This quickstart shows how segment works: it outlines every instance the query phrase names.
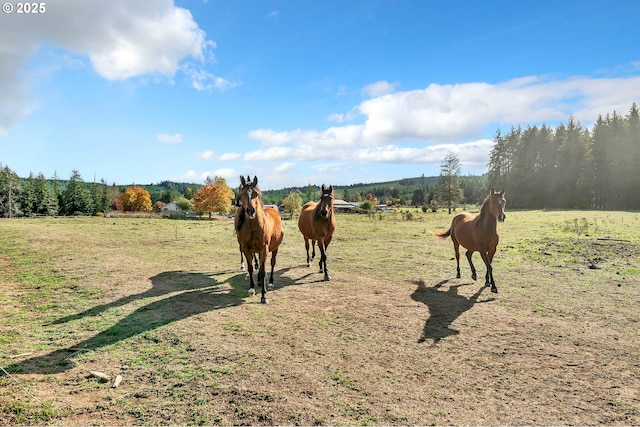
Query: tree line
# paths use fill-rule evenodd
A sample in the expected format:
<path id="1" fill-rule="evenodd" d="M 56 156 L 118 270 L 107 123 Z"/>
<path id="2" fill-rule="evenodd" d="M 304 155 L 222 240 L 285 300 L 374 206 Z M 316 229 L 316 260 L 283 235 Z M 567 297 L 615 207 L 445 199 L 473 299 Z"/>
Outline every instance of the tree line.
<path id="1" fill-rule="evenodd" d="M 587 129 L 571 116 L 566 124 L 561 123 L 554 128 L 546 125 L 513 128 L 504 135 L 499 129 L 496 134 L 488 165 L 488 185 L 498 188 L 506 187 L 510 207 L 530 209 L 538 208 L 628 210 L 640 209 L 640 174 L 640 117 L 637 104 L 633 103 L 627 114 L 623 116 L 615 111 L 604 116 L 600 115 L 591 129 Z"/>
<path id="2" fill-rule="evenodd" d="M 31 173 L 28 178 L 21 178 L 7 166 L 0 165 L 0 217 L 75 215 L 94 215 L 111 211 L 130 211 L 135 212 L 157 210 L 166 203 L 175 202 L 184 210 L 193 210 L 203 213 L 215 211 L 223 213 L 231 210 L 231 199 L 234 193 L 226 184 L 222 178 L 209 179 L 204 185 L 163 182 L 157 185 L 140 185 L 124 186 L 108 185 L 103 179 L 98 183 L 85 182 L 78 171 L 74 170 L 69 180 L 60 180 L 55 173 L 53 179 L 47 179 L 41 172 L 37 175 Z"/>

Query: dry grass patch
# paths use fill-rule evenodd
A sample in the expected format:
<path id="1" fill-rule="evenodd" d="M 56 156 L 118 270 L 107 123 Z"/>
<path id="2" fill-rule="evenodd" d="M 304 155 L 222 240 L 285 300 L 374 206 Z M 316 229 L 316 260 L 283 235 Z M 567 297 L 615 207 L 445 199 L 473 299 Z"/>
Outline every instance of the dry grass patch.
<path id="1" fill-rule="evenodd" d="M 126 218 L 76 218 L 0 221 L 0 292 L 10 303 L 0 307 L 0 315 L 11 320 L 0 325 L 0 364 L 10 375 L 0 375 L 0 421 L 4 424 L 129 425 L 174 424 L 330 425 L 527 424 L 640 424 L 640 348 L 637 305 L 640 300 L 639 235 L 629 234 L 627 227 L 639 223 L 634 213 L 512 212 L 500 229 L 502 240 L 493 266 L 499 292 L 496 296 L 469 279 L 468 266 L 463 265 L 463 279 L 456 279 L 452 245 L 432 238 L 431 231 L 448 227 L 450 215 L 415 212 L 410 222 L 400 214 L 379 216 L 338 216 L 338 230 L 328 252 L 332 280 L 324 283 L 315 263 L 306 269 L 303 241 L 293 221 L 285 221 L 285 237 L 276 268 L 276 286 L 266 307 L 246 294 L 248 283 L 239 268 L 239 256 L 230 221 L 178 221 Z M 608 214 L 607 227 L 601 226 L 597 235 L 584 236 L 562 225 L 580 214 L 590 218 Z M 117 389 L 88 374 L 91 370 L 125 378 Z M 476 254 L 475 262 L 481 277 L 485 268 Z"/>

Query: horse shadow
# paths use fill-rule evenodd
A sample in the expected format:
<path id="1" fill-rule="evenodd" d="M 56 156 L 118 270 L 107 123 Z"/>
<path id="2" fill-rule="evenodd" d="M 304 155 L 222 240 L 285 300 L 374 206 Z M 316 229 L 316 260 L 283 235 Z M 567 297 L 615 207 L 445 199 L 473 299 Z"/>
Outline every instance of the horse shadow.
<path id="1" fill-rule="evenodd" d="M 70 347 L 56 350 L 47 354 L 30 358 L 6 367 L 9 372 L 47 374 L 58 373 L 71 369 L 74 365 L 72 358 L 80 352 L 96 350 L 189 317 L 213 310 L 241 305 L 245 301 L 237 277 L 225 281 L 231 284 L 231 290 L 227 287 L 222 287 L 220 282 L 213 276 L 217 274 L 208 274 L 178 271 L 169 271 L 151 277 L 152 288 L 144 292 L 124 297 L 109 303 L 99 305 L 74 315 L 64 317 L 48 324 L 57 325 L 74 321 L 80 321 L 88 317 L 99 316 L 108 310 L 139 300 L 156 297 L 154 301 L 142 306 L 110 327 L 87 339 Z"/>
<path id="2" fill-rule="evenodd" d="M 414 282 L 417 286 L 416 290 L 412 293 L 411 298 L 416 301 L 423 303 L 428 307 L 430 315 L 425 322 L 422 334 L 417 342 L 422 343 L 428 340 L 432 340 L 433 345 L 437 345 L 441 339 L 454 335 L 460 334 L 458 330 L 452 328 L 452 323 L 462 314 L 473 307 L 477 303 L 489 302 L 495 299 L 491 298 L 486 300 L 477 301 L 485 287 L 483 286 L 468 298 L 458 293 L 459 288 L 463 284 L 453 285 L 449 286 L 448 290 L 444 291 L 439 290 L 443 285 L 448 283 L 450 280 L 444 280 L 431 287 L 427 287 L 422 279 Z"/>

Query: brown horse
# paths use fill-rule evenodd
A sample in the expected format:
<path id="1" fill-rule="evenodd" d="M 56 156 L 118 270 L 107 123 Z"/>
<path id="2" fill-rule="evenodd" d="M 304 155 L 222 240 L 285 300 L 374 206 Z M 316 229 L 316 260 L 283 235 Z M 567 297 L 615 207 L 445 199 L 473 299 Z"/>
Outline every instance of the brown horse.
<path id="1" fill-rule="evenodd" d="M 237 237 L 237 230 L 238 226 L 244 222 L 244 213 L 241 208 L 239 199 L 239 195 L 234 202 L 235 207 L 236 205 L 236 210 L 235 225 L 234 229 Z M 244 255 L 242 249 L 242 247 L 239 243 L 240 263 L 240 271 L 245 269 L 244 259 Z M 253 262 L 257 271 L 259 268 L 259 261 L 257 256 L 254 252 L 252 255 Z M 238 190 L 239 191 L 241 190 L 241 186 Z M 247 277 L 249 276 L 247 272 Z"/>
<path id="2" fill-rule="evenodd" d="M 491 287 L 491 292 L 498 292 L 493 276 L 492 265 L 492 260 L 497 248 L 499 237 L 497 231 L 497 222 L 503 222 L 506 218 L 504 211 L 506 203 L 504 197 L 505 191 L 504 187 L 500 192 L 496 192 L 492 187 L 489 194 L 485 199 L 479 214 L 475 215 L 464 212 L 457 215 L 453 218 L 451 226 L 446 232 L 435 233 L 435 237 L 444 238 L 450 236 L 453 242 L 457 265 L 457 278 L 460 278 L 460 258 L 459 249 L 460 245 L 467 249 L 466 254 L 472 273 L 472 279 L 477 280 L 476 270 L 472 262 L 472 255 L 476 250 L 480 253 L 487 269 L 485 286 Z"/>
<path id="3" fill-rule="evenodd" d="M 266 296 L 267 291 L 265 266 L 267 255 L 271 251 L 271 269 L 268 287 L 273 290 L 273 279 L 278 249 L 283 239 L 283 228 L 278 211 L 272 208 L 264 208 L 261 198 L 261 192 L 258 186 L 258 180 L 257 175 L 251 182 L 249 177 L 245 178 L 240 176 L 241 185 L 238 197 L 239 208 L 236 212 L 234 223 L 239 244 L 246 259 L 250 282 L 249 295 L 255 295 L 252 259 L 252 254 L 258 254 L 259 260 L 258 283 L 261 287 L 262 294 L 261 303 L 268 303 Z"/>
<path id="4" fill-rule="evenodd" d="M 336 223 L 333 204 L 334 202 L 334 196 L 332 184 L 328 189 L 323 183 L 321 190 L 321 197 L 319 203 L 310 201 L 303 206 L 299 217 L 298 224 L 299 229 L 304 237 L 307 254 L 307 266 L 310 266 L 309 247 L 309 240 L 312 240 L 313 250 L 312 260 L 315 255 L 315 242 L 318 241 L 318 247 L 321 253 L 321 258 L 319 262 L 319 273 L 324 272 L 324 280 L 327 281 L 331 279 L 327 269 L 327 259 L 326 252 L 336 227 Z"/>

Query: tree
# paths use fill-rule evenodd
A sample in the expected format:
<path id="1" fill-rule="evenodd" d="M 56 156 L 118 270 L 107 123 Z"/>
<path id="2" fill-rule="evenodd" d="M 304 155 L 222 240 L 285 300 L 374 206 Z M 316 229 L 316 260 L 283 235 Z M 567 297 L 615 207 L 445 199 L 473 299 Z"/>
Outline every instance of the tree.
<path id="1" fill-rule="evenodd" d="M 415 206 L 421 206 L 425 204 L 425 195 L 423 190 L 421 189 L 417 189 L 413 191 L 412 200 L 412 204 Z"/>
<path id="2" fill-rule="evenodd" d="M 22 215 L 20 201 L 21 186 L 19 177 L 7 166 L 3 167 L 0 163 L 0 216 L 10 218 Z"/>
<path id="3" fill-rule="evenodd" d="M 208 177 L 205 181 L 206 184 L 214 184 L 219 186 L 226 192 L 230 199 L 234 199 L 235 198 L 235 194 L 233 190 L 231 189 L 227 183 L 225 178 L 217 176 L 215 176 L 212 183 L 210 177 Z"/>
<path id="4" fill-rule="evenodd" d="M 284 206 L 285 212 L 292 216 L 301 209 L 302 205 L 302 199 L 298 191 L 291 191 L 288 196 L 285 197 L 282 202 Z"/>
<path id="5" fill-rule="evenodd" d="M 162 191 L 158 200 L 163 202 L 165 203 L 169 203 L 174 201 L 178 199 L 181 195 L 176 189 L 172 188 L 167 188 L 169 189 L 162 190 Z"/>
<path id="6" fill-rule="evenodd" d="M 69 181 L 62 194 L 62 205 L 61 210 L 64 215 L 91 214 L 93 210 L 93 204 L 89 193 L 80 174 L 77 170 L 73 170 Z"/>
<path id="7" fill-rule="evenodd" d="M 447 205 L 449 214 L 451 214 L 452 210 L 461 200 L 463 193 L 459 180 L 460 172 L 460 162 L 458 156 L 452 152 L 448 152 L 443 160 L 441 164 L 440 183 L 437 190 L 439 202 L 443 205 Z"/>
<path id="8" fill-rule="evenodd" d="M 31 216 L 37 214 L 37 204 L 35 189 L 35 177 L 31 171 L 30 174 L 26 181 L 23 185 L 22 190 L 20 197 L 20 203 L 24 216 Z"/>
<path id="9" fill-rule="evenodd" d="M 39 173 L 35 182 L 35 197 L 37 202 L 36 211 L 37 213 L 42 215 L 53 216 L 58 213 L 58 199 L 51 188 L 48 182 L 42 173 Z"/>
<path id="10" fill-rule="evenodd" d="M 122 205 L 124 211 L 136 212 L 151 211 L 152 209 L 151 197 L 148 191 L 142 187 L 138 186 L 132 186 L 134 187 L 127 188 L 120 198 Z"/>
<path id="11" fill-rule="evenodd" d="M 177 207 L 178 207 L 183 211 L 187 212 L 188 211 L 193 211 L 194 209 L 193 203 L 188 199 L 185 197 L 179 197 L 175 202 Z"/>
<path id="12" fill-rule="evenodd" d="M 317 187 L 316 186 L 309 183 L 307 187 L 307 194 L 306 192 L 307 198 L 307 202 L 310 201 L 314 201 L 316 196 L 317 191 Z"/>
<path id="13" fill-rule="evenodd" d="M 200 215 L 204 213 L 208 213 L 210 219 L 212 213 L 215 212 L 223 214 L 230 212 L 231 208 L 231 198 L 229 194 L 230 189 L 224 182 L 220 183 L 209 184 L 202 187 L 195 193 L 192 200 L 195 211 Z"/>

